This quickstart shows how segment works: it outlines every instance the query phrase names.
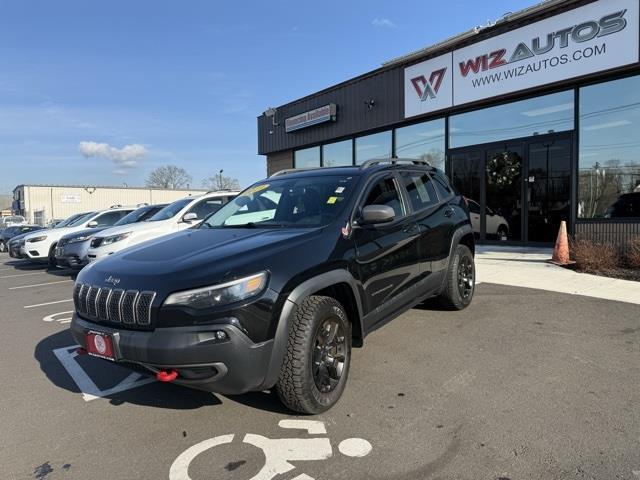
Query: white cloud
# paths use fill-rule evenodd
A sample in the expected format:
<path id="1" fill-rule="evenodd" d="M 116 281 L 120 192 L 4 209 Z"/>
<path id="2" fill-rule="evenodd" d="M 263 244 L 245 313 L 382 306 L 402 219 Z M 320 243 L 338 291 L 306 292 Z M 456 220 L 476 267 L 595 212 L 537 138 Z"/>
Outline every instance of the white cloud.
<path id="1" fill-rule="evenodd" d="M 137 144 L 126 145 L 121 148 L 117 148 L 105 143 L 99 143 L 91 141 L 81 141 L 78 148 L 80 152 L 85 158 L 98 157 L 107 159 L 113 162 L 120 172 L 127 168 L 134 168 L 138 166 L 138 161 L 147 156 L 148 151 L 143 145 Z"/>
<path id="2" fill-rule="evenodd" d="M 372 25 L 377 28 L 397 28 L 397 25 L 392 21 L 388 18 L 376 18 L 372 20 Z"/>

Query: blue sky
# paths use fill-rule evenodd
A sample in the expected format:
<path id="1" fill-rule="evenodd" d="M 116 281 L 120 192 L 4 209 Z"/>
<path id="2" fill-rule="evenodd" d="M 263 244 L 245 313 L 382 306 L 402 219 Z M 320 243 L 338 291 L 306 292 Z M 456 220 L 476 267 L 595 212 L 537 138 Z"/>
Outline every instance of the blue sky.
<path id="1" fill-rule="evenodd" d="M 164 164 L 179 164 L 195 178 L 191 187 L 200 188 L 202 180 L 221 169 L 245 186 L 266 175 L 265 159 L 257 155 L 256 117 L 269 106 L 276 106 L 376 68 L 384 61 L 422 47 L 534 3 L 530 0 L 436 1 L 335 1 L 311 2 L 277 1 L 225 2 L 221 1 L 115 0 L 100 2 L 58 0 L 16 1 L 3 3 L 0 27 L 0 193 L 7 193 L 20 183 L 113 184 L 142 185 L 151 169 Z"/>

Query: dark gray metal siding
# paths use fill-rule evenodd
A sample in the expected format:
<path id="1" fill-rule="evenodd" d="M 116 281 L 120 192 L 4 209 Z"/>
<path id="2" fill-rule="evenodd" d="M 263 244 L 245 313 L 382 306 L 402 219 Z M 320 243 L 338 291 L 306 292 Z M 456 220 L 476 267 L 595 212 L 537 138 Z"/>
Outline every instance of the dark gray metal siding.
<path id="1" fill-rule="evenodd" d="M 578 222 L 575 226 L 575 236 L 578 238 L 585 238 L 600 243 L 609 243 L 620 246 L 621 250 L 624 251 L 626 243 L 635 237 L 640 237 L 640 222 L 615 222 L 608 221 L 604 222 Z"/>
<path id="2" fill-rule="evenodd" d="M 278 126 L 272 126 L 272 119 L 265 116 L 258 117 L 258 150 L 260 155 L 310 145 L 354 135 L 359 132 L 385 127 L 403 121 L 403 66 L 360 78 L 353 83 L 349 83 L 319 94 L 279 108 L 275 117 Z M 337 106 L 337 121 L 322 124 L 285 134 L 284 119 L 334 102 Z M 365 101 L 374 100 L 375 104 L 371 109 L 367 108 Z"/>

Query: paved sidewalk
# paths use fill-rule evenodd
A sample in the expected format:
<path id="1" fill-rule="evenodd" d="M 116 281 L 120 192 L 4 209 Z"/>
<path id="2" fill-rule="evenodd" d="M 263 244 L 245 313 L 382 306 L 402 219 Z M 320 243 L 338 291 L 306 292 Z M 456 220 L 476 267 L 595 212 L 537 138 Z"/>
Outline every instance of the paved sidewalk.
<path id="1" fill-rule="evenodd" d="M 591 297 L 624 302 L 640 304 L 640 282 L 629 281 L 575 272 L 546 262 L 552 256 L 552 249 L 517 247 L 487 246 L 478 246 L 476 258 L 477 279 L 479 283 L 489 283 L 516 286 Z"/>

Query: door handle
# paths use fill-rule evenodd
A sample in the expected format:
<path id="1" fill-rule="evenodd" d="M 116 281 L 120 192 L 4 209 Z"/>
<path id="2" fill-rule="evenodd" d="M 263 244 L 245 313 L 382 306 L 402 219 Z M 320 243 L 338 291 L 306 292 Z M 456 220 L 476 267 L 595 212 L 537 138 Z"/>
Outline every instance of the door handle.
<path id="1" fill-rule="evenodd" d="M 447 217 L 452 217 L 455 213 L 455 211 L 453 209 L 449 208 L 444 211 L 444 215 Z"/>

